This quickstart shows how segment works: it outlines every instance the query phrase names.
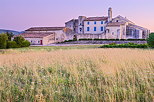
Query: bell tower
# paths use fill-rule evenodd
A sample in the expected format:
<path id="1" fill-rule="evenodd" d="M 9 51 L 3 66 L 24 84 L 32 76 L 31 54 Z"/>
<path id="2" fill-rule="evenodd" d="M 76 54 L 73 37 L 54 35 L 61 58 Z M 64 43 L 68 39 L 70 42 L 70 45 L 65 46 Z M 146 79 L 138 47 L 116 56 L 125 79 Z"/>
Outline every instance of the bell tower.
<path id="1" fill-rule="evenodd" d="M 108 10 L 108 21 L 109 23 L 112 19 L 112 10 L 111 6 Z"/>

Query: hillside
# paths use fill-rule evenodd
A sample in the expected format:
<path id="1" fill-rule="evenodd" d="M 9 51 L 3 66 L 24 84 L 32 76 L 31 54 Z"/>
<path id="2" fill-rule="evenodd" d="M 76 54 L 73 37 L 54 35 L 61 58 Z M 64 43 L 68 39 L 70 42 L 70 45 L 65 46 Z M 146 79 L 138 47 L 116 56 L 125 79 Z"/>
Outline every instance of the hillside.
<path id="1" fill-rule="evenodd" d="M 15 35 L 17 35 L 21 33 L 22 33 L 22 32 L 11 30 L 0 29 L 0 35 L 2 33 L 11 32 Z"/>

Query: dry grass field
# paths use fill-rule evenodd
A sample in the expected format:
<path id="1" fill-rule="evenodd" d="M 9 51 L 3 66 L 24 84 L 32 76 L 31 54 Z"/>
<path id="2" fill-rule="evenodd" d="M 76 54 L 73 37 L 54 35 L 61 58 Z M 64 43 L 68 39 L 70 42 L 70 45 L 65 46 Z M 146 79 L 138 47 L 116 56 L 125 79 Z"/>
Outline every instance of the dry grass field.
<path id="1" fill-rule="evenodd" d="M 81 49 L 75 48 L 67 50 L 63 49 L 53 50 L 20 50 L 12 49 L 14 50 L 1 51 L 0 56 L 0 102 L 150 102 L 154 101 L 154 50 L 146 49 L 104 49 L 98 48 L 94 49 L 90 47 L 88 50 L 87 48 Z"/>

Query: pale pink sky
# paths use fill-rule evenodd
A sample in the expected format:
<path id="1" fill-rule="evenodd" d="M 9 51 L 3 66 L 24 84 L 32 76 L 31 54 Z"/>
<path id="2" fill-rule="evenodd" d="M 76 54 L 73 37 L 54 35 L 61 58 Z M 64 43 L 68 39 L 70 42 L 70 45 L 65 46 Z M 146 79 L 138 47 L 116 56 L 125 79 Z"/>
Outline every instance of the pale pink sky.
<path id="1" fill-rule="evenodd" d="M 108 8 L 111 7 L 113 8 L 113 15 L 114 17 L 120 15 L 126 17 L 135 23 L 141 26 L 149 29 L 154 32 L 154 0 L 0 0 L 0 29 L 7 29 L 23 31 L 24 30 L 34 26 L 64 26 L 64 23 L 69 20 L 73 18 L 76 18 L 81 15 L 86 16 L 106 16 Z"/>

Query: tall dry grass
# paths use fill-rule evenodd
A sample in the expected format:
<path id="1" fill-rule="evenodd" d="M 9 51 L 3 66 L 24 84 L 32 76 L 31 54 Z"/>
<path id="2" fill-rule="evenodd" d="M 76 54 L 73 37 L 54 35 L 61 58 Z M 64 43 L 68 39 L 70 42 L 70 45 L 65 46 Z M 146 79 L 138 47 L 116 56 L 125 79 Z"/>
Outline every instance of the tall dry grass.
<path id="1" fill-rule="evenodd" d="M 61 50 L 49 52 L 45 51 L 28 51 L 23 53 L 19 53 L 11 52 L 13 53 L 0 54 L 0 100 L 2 101 L 14 102 L 18 101 L 25 102 L 62 102 L 152 102 L 154 97 L 154 50 L 132 49 L 76 49 L 70 50 Z"/>

